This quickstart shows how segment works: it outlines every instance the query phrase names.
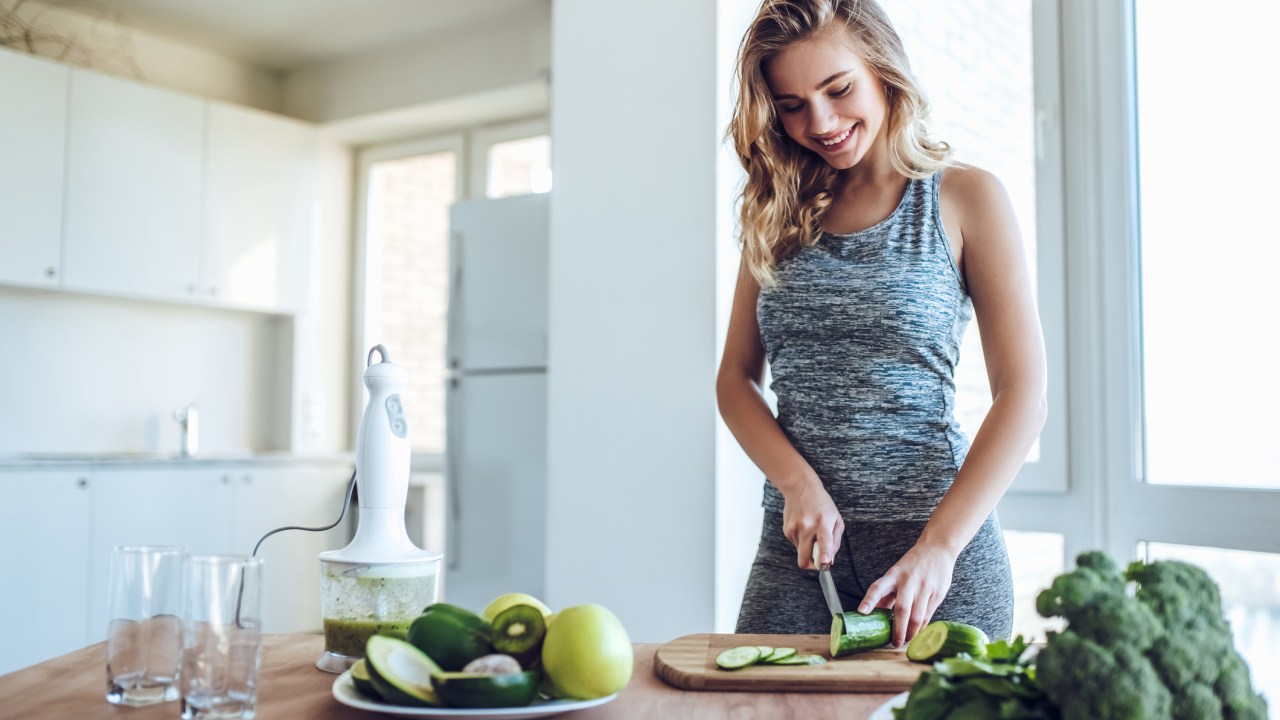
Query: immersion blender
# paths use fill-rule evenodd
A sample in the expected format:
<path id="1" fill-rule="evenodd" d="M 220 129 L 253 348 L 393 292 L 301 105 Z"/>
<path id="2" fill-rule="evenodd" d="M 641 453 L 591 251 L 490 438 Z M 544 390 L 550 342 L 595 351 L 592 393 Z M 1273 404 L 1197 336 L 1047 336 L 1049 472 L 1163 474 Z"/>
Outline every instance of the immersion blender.
<path id="1" fill-rule="evenodd" d="M 419 549 L 407 535 L 405 521 L 411 451 L 409 431 L 401 394 L 408 377 L 404 369 L 391 362 L 386 348 L 378 344 L 369 351 L 363 379 L 369 395 L 356 438 L 356 479 L 359 504 L 358 524 L 354 538 L 345 548 L 321 553 L 321 605 L 325 634 L 325 649 L 316 666 L 328 672 L 341 673 L 362 656 L 367 638 L 374 633 L 404 636 L 410 623 L 438 598 L 441 553 Z M 378 363 L 372 362 L 375 352 L 381 357 Z"/>

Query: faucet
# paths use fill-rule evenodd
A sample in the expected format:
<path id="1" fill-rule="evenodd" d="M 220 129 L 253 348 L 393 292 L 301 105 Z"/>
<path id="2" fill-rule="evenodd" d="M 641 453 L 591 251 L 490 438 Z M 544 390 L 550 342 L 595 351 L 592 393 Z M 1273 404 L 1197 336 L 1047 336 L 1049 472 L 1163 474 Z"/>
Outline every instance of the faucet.
<path id="1" fill-rule="evenodd" d="M 198 408 L 193 401 L 185 407 L 174 411 L 174 417 L 181 425 L 181 457 L 193 457 L 198 451 Z"/>

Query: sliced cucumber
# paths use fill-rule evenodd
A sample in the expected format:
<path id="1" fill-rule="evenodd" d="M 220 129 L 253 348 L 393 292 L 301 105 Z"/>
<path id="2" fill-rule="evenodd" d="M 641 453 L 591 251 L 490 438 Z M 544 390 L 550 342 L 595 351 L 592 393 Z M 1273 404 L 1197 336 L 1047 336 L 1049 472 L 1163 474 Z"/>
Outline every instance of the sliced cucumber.
<path id="1" fill-rule="evenodd" d="M 907 646 L 906 655 L 909 660 L 926 663 L 964 653 L 976 657 L 984 654 L 986 646 L 989 641 L 984 631 L 974 626 L 959 622 L 940 620 L 929 624 L 914 636 Z"/>
<path id="2" fill-rule="evenodd" d="M 866 615 L 855 613 L 845 613 L 833 616 L 830 638 L 831 657 L 836 658 L 856 652 L 879 648 L 888 644 L 891 636 L 891 620 L 889 612 L 879 608 Z"/>
<path id="3" fill-rule="evenodd" d="M 820 655 L 814 654 L 795 654 L 769 663 L 782 666 L 799 665 L 818 665 L 826 663 L 826 659 Z"/>
<path id="4" fill-rule="evenodd" d="M 757 646 L 760 651 L 760 658 L 759 662 L 767 662 L 769 658 L 775 649 L 770 646 Z"/>
<path id="5" fill-rule="evenodd" d="M 716 665 L 720 668 L 728 670 L 734 670 L 746 667 L 759 661 L 761 656 L 760 647 L 756 646 L 742 646 L 727 649 L 719 653 L 715 659 Z"/>
<path id="6" fill-rule="evenodd" d="M 773 648 L 771 653 L 767 657 L 763 657 L 761 661 L 776 664 L 783 660 L 796 656 L 797 652 L 797 648 L 783 647 Z"/>

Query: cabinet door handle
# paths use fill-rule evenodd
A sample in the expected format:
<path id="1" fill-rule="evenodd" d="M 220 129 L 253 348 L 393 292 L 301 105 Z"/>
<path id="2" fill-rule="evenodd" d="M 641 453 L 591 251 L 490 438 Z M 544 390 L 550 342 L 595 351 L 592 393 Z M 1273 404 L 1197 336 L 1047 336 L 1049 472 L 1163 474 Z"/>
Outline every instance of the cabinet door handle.
<path id="1" fill-rule="evenodd" d="M 82 488 L 87 488 L 89 485 L 88 478 L 78 478 L 77 483 L 77 487 Z"/>
<path id="2" fill-rule="evenodd" d="M 57 268 L 50 266 L 45 271 L 45 276 L 51 278 L 56 277 L 57 272 Z"/>

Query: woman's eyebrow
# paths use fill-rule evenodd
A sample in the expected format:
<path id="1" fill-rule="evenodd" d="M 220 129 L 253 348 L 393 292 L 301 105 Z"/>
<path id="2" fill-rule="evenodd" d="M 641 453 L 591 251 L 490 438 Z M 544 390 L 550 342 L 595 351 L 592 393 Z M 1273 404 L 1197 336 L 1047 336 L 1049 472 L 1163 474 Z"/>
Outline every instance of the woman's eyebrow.
<path id="1" fill-rule="evenodd" d="M 823 87 L 840 78 L 853 72 L 852 69 L 836 73 L 825 79 L 815 86 L 814 91 L 819 90 Z M 800 99 L 799 97 L 791 94 L 777 94 L 773 96 L 775 100 L 788 99 Z"/>

